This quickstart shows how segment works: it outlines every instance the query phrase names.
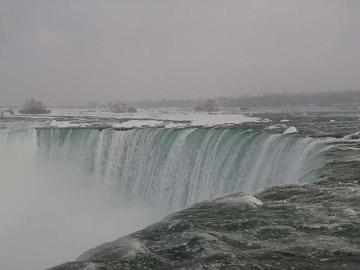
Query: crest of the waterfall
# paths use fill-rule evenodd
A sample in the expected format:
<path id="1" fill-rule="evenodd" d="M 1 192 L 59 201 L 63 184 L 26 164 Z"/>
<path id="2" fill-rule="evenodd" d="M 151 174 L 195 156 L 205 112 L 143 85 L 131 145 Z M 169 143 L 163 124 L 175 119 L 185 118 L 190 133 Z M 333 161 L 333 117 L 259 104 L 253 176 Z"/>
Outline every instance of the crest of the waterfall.
<path id="1" fill-rule="evenodd" d="M 245 131 L 223 127 L 214 128 L 193 128 L 183 129 L 149 128 L 120 131 L 109 129 L 72 129 L 46 128 L 37 130 L 39 151 L 41 158 L 63 164 L 86 175 L 98 184 L 111 188 L 124 198 L 151 204 L 167 211 L 177 210 L 201 200 L 210 199 L 223 194 L 239 191 L 250 192 L 258 191 L 270 186 L 304 182 L 316 179 L 316 171 L 321 168 L 325 160 L 323 154 L 328 148 L 327 144 L 318 139 L 300 137 L 292 135 L 274 134 L 263 132 Z"/>

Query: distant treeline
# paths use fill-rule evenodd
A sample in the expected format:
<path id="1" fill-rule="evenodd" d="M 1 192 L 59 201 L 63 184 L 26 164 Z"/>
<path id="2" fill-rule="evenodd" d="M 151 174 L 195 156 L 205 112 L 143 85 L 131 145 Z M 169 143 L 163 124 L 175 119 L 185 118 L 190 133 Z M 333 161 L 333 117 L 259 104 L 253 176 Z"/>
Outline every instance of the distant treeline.
<path id="1" fill-rule="evenodd" d="M 218 107 L 236 107 L 240 108 L 259 107 L 276 107 L 299 106 L 327 106 L 331 107 L 336 106 L 360 106 L 360 90 L 355 91 L 330 92 L 312 93 L 279 93 L 259 95 L 253 96 L 249 95 L 245 95 L 238 97 L 218 97 L 213 99 Z M 178 100 L 172 100 L 165 99 L 158 101 L 143 101 L 132 104 L 137 107 L 194 107 L 203 103 L 206 99 L 200 99 L 194 100 L 190 99 Z"/>

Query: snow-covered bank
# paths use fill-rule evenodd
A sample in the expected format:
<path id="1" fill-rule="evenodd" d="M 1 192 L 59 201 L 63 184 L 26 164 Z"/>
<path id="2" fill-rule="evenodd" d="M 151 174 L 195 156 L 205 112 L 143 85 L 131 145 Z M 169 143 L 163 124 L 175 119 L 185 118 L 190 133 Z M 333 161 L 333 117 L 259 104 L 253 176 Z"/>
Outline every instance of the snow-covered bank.
<path id="1" fill-rule="evenodd" d="M 242 114 L 233 113 L 222 111 L 213 113 L 186 111 L 177 108 L 155 109 L 140 109 L 135 113 L 113 113 L 98 109 L 99 110 L 79 109 L 72 109 L 52 108 L 51 114 L 45 115 L 16 115 L 23 117 L 33 119 L 50 119 L 49 126 L 58 127 L 89 127 L 89 118 L 93 121 L 97 120 L 106 121 L 108 125 L 117 128 L 129 128 L 162 126 L 173 127 L 202 126 L 210 126 L 230 124 L 240 124 L 246 122 L 256 122 L 262 120 L 258 118 L 246 116 Z"/>

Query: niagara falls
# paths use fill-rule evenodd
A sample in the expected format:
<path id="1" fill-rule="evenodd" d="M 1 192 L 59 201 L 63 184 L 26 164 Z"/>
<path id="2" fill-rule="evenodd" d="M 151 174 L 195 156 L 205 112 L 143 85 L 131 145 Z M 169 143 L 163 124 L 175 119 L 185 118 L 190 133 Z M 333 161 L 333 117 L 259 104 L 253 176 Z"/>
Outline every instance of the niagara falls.
<path id="1" fill-rule="evenodd" d="M 0 270 L 358 270 L 360 266 L 360 0 L 331 0 L 301 1 L 273 0 L 237 1 L 85 0 L 42 1 L 0 0 Z"/>

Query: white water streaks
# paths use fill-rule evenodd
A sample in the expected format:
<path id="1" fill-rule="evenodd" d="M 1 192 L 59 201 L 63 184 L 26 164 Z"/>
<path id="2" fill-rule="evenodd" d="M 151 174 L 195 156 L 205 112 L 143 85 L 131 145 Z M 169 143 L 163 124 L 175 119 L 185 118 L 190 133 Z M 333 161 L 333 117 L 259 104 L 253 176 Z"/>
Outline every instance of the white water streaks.
<path id="1" fill-rule="evenodd" d="M 236 191 L 255 192 L 270 186 L 295 183 L 302 183 L 316 179 L 316 170 L 320 168 L 325 160 L 321 155 L 329 147 L 319 139 L 245 131 L 227 128 L 187 128 L 183 129 L 153 128 L 143 128 L 124 131 L 88 129 L 38 129 L 37 133 L 40 156 L 45 160 L 52 160 L 62 164 L 101 185 L 110 187 L 118 192 L 119 196 L 132 200 L 148 203 L 157 208 L 163 208 L 167 212 L 177 210 L 196 202 Z"/>

